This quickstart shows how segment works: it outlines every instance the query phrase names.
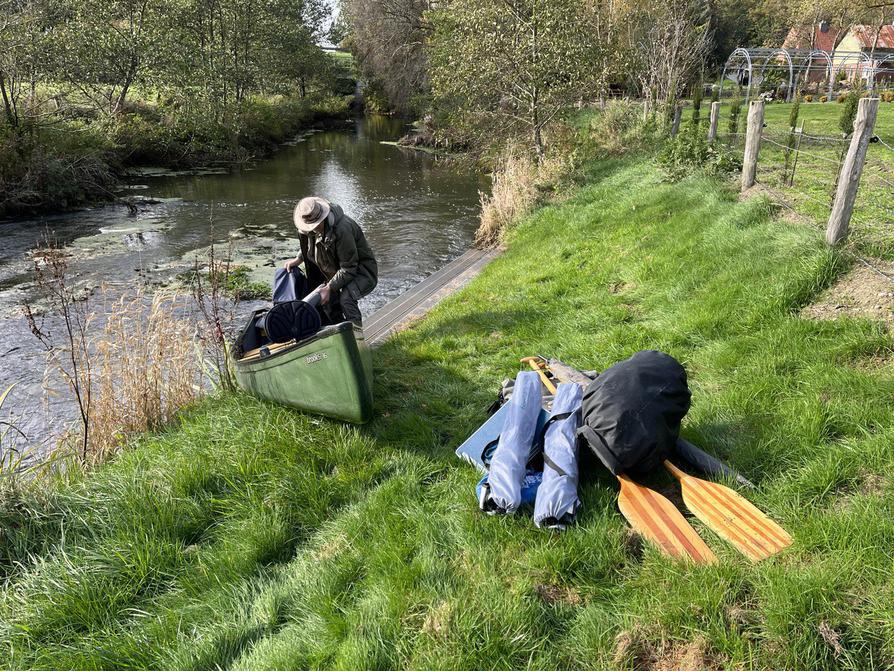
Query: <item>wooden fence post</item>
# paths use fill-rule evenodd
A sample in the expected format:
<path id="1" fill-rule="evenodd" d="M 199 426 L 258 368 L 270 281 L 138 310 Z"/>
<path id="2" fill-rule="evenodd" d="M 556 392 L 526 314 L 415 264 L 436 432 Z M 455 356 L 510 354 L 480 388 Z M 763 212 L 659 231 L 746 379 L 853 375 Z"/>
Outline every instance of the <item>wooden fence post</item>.
<path id="1" fill-rule="evenodd" d="M 710 122 L 708 134 L 708 142 L 711 143 L 715 141 L 717 134 L 721 102 L 712 102 L 710 112 Z"/>
<path id="2" fill-rule="evenodd" d="M 754 185 L 756 178 L 757 163 L 761 140 L 764 116 L 764 102 L 760 100 L 755 100 L 750 102 L 747 120 L 747 127 L 742 174 L 741 187 L 743 191 Z"/>
<path id="3" fill-rule="evenodd" d="M 677 103 L 675 107 L 671 130 L 670 133 L 672 137 L 676 137 L 679 131 L 682 113 L 682 104 Z"/>
<path id="4" fill-rule="evenodd" d="M 840 171 L 835 197 L 826 230 L 826 240 L 828 244 L 835 245 L 846 239 L 868 146 L 873 134 L 879 103 L 879 98 L 861 98 L 854 124 L 854 129 L 848 151 Z"/>

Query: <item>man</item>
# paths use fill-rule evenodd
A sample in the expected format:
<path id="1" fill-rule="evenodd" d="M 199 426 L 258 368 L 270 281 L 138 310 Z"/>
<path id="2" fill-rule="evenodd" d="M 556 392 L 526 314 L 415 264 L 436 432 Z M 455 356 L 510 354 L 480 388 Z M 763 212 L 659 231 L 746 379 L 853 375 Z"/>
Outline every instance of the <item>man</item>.
<path id="1" fill-rule="evenodd" d="M 284 265 L 287 271 L 304 262 L 309 287 L 321 286 L 321 305 L 330 305 L 330 311 L 337 315 L 339 306 L 344 319 L 362 325 L 362 317 L 358 304 L 360 298 L 370 293 L 377 285 L 377 261 L 359 225 L 338 206 L 320 197 L 306 197 L 299 201 L 295 209 L 293 219 L 299 233 L 300 253 Z"/>

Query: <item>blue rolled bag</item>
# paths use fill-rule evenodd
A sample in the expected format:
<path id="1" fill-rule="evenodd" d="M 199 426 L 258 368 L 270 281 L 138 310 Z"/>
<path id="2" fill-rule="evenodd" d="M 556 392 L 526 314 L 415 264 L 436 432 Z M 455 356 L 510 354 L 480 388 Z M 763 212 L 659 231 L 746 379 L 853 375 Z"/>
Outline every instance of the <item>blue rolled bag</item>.
<path id="1" fill-rule="evenodd" d="M 283 268 L 279 268 L 275 270 L 272 288 L 273 304 L 301 300 L 309 293 L 308 283 L 306 278 L 299 268 L 294 268 L 288 271 Z"/>
<path id="2" fill-rule="evenodd" d="M 575 383 L 563 383 L 558 386 L 550 417 L 545 425 L 543 458 L 544 464 L 542 481 L 537 491 L 534 512 L 534 521 L 537 527 L 564 530 L 566 526 L 573 523 L 580 504 L 578 496 L 578 466 L 577 433 L 581 423 L 581 405 L 583 394 L 581 386 Z"/>
<path id="3" fill-rule="evenodd" d="M 533 371 L 518 373 L 506 418 L 491 461 L 487 481 L 479 490 L 479 508 L 490 514 L 513 514 L 522 504 L 522 487 L 526 474 L 526 466 L 531 459 L 537 436 L 537 424 L 542 404 L 542 390 L 539 376 Z"/>

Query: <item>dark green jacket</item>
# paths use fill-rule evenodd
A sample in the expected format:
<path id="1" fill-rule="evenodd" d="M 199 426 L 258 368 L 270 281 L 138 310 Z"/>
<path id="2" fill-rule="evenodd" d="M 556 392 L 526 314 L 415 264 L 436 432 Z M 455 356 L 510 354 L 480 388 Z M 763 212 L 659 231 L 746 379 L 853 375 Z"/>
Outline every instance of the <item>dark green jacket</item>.
<path id="1" fill-rule="evenodd" d="M 360 226 L 337 205 L 332 203 L 330 221 L 327 221 L 323 234 L 323 245 L 330 256 L 335 259 L 338 270 L 327 282 L 333 291 L 339 291 L 353 281 L 360 294 L 364 295 L 370 292 L 377 284 L 377 262 Z M 304 234 L 299 234 L 299 240 L 310 286 L 325 283 L 327 279 L 324 274 L 308 256 L 310 237 Z"/>

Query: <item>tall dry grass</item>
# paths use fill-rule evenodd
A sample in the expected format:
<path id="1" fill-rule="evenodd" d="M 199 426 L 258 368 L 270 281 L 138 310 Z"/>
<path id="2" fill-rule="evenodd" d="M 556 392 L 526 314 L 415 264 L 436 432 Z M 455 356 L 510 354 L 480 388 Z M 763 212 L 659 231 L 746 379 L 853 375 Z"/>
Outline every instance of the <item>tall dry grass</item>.
<path id="1" fill-rule="evenodd" d="M 475 235 L 475 244 L 484 247 L 500 244 L 504 234 L 512 224 L 532 211 L 559 191 L 559 186 L 576 168 L 579 156 L 574 150 L 572 131 L 565 126 L 556 126 L 544 134 L 547 151 L 539 162 L 529 149 L 513 145 L 506 146 L 492 174 L 492 194 L 480 193 L 481 207 L 480 223 Z"/>
<path id="2" fill-rule="evenodd" d="M 231 269 L 228 261 L 216 260 L 213 243 L 209 251 L 206 281 L 197 258 L 189 293 L 157 292 L 144 287 L 121 294 L 102 289 L 97 294 L 71 280 L 67 254 L 54 240 L 48 240 L 45 247 L 33 251 L 35 280 L 41 296 L 40 307 L 24 304 L 23 311 L 31 331 L 46 350 L 44 386 L 47 397 L 67 396 L 78 413 L 55 437 L 48 463 L 61 464 L 63 469 L 75 465 L 91 467 L 115 453 L 132 435 L 161 428 L 174 417 L 178 410 L 198 399 L 209 385 L 230 390 L 234 385 L 226 354 L 226 327 L 233 322 L 239 296 L 227 296 Z"/>
<path id="3" fill-rule="evenodd" d="M 128 437 L 141 432 L 158 429 L 171 420 L 178 410 L 196 400 L 203 393 L 203 350 L 195 345 L 195 325 L 185 314 L 187 307 L 186 300 L 179 295 L 159 293 L 149 297 L 141 290 L 113 301 L 107 308 L 105 325 L 91 340 L 89 348 L 95 358 L 95 374 L 88 457 L 94 463 L 103 460 L 118 449 Z"/>
<path id="4" fill-rule="evenodd" d="M 492 175 L 492 191 L 490 195 L 480 193 L 481 205 L 480 223 L 475 236 L 475 243 L 480 246 L 491 246 L 499 243 L 504 232 L 512 222 L 533 210 L 537 202 L 537 192 L 536 187 L 538 168 L 536 160 L 530 153 L 515 146 L 509 146 L 504 151 Z"/>

